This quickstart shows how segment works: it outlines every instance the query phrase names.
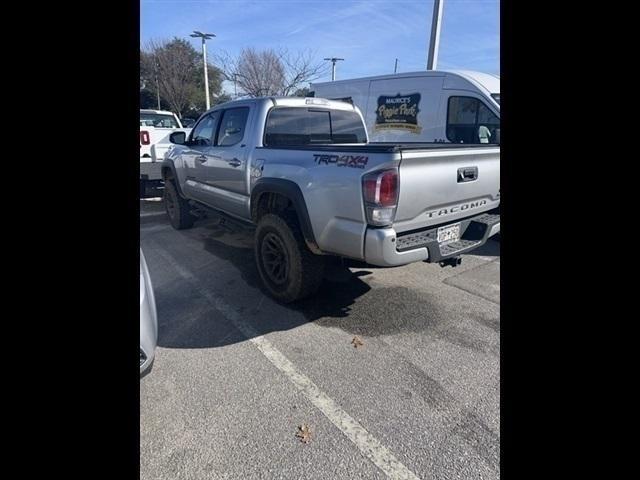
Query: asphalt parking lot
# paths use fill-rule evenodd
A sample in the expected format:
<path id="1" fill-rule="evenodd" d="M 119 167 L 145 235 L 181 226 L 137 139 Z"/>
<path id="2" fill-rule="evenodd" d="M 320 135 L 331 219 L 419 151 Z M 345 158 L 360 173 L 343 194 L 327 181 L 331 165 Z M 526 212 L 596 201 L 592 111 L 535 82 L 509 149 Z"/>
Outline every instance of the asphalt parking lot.
<path id="1" fill-rule="evenodd" d="M 350 268 L 334 261 L 318 295 L 293 306 L 281 306 L 263 294 L 252 254 L 252 231 L 213 218 L 197 223 L 193 229 L 177 232 L 169 225 L 160 200 L 141 200 L 140 239 L 154 287 L 160 327 L 154 369 L 140 381 L 140 462 L 142 479 L 494 479 L 499 478 L 500 448 L 499 420 L 500 286 L 500 244 L 492 240 L 471 255 L 464 255 L 462 265 L 456 268 L 420 263 L 392 269 Z M 311 431 L 307 444 L 295 435 L 303 424 Z M 362 343 L 354 347 L 354 336 Z"/>

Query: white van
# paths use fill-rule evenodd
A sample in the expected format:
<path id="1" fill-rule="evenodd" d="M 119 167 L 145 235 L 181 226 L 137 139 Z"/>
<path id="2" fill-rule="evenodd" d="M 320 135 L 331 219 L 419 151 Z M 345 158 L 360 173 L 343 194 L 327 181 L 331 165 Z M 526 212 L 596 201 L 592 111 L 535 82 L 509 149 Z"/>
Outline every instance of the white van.
<path id="1" fill-rule="evenodd" d="M 478 143 L 500 144 L 500 76 L 472 71 L 423 71 L 415 72 L 311 84 L 311 96 L 348 101 L 359 107 L 364 116 L 371 142 L 409 143 L 413 142 Z"/>

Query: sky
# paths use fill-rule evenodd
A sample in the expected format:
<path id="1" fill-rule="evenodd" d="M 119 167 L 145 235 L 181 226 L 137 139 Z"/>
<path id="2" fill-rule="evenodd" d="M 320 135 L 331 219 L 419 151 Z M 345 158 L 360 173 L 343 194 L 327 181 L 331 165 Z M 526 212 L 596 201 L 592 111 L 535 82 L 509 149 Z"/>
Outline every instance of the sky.
<path id="1" fill-rule="evenodd" d="M 140 42 L 142 46 L 150 39 L 170 39 L 175 36 L 187 39 L 200 51 L 202 41 L 188 36 L 194 30 L 217 34 L 215 38 L 206 42 L 209 60 L 216 51 L 236 55 L 245 47 L 254 47 L 260 49 L 285 47 L 292 51 L 310 49 L 318 60 L 328 57 L 340 57 L 346 60 L 337 63 L 336 80 L 393 73 L 396 58 L 398 58 L 398 73 L 425 70 L 434 0 L 145 0 L 141 0 Z M 467 69 L 500 75 L 500 50 L 499 0 L 444 0 L 444 5 L 437 69 Z M 331 81 L 331 69 L 325 75 L 316 81 Z M 231 94 L 233 87 L 225 83 L 225 90 Z"/>

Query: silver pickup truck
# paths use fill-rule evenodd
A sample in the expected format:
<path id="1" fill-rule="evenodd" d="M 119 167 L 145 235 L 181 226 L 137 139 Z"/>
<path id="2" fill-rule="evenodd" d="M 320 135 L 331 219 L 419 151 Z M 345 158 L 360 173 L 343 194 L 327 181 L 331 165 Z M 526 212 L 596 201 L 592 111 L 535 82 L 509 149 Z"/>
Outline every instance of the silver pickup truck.
<path id="1" fill-rule="evenodd" d="M 421 261 L 458 265 L 460 254 L 471 251 L 500 231 L 500 150 L 498 146 L 435 143 L 429 144 L 397 144 L 369 143 L 362 116 L 358 108 L 348 103 L 317 98 L 276 98 L 269 97 L 235 101 L 216 106 L 200 118 L 187 138 L 185 132 L 173 132 L 170 138 L 172 144 L 162 164 L 167 214 L 174 229 L 191 228 L 200 211 L 213 209 L 256 226 L 254 251 L 258 270 L 267 291 L 280 302 L 291 302 L 313 294 L 321 284 L 326 256 L 331 255 L 355 259 L 376 266 L 390 267 Z"/>

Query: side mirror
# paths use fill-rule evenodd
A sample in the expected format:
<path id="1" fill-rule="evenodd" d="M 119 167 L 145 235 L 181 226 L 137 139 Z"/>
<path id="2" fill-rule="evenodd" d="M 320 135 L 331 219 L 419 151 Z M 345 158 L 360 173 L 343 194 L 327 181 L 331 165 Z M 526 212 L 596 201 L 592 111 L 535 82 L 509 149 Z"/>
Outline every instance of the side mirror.
<path id="1" fill-rule="evenodd" d="M 177 131 L 179 132 L 172 132 L 169 137 L 170 142 L 174 144 L 183 145 L 186 143 L 186 133 L 181 131 Z"/>
<path id="2" fill-rule="evenodd" d="M 500 128 L 497 128 L 495 131 L 495 136 L 496 142 L 499 146 L 500 144 Z"/>

